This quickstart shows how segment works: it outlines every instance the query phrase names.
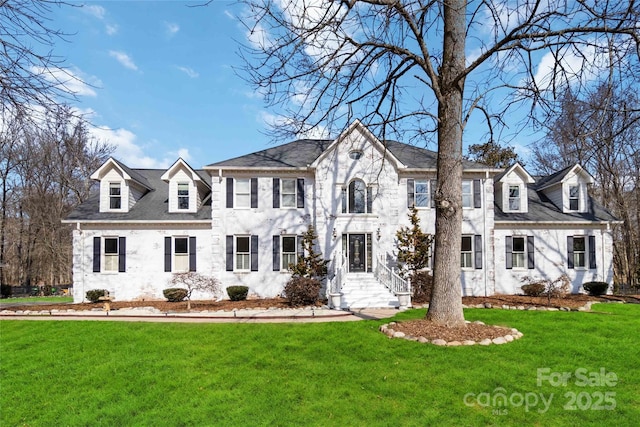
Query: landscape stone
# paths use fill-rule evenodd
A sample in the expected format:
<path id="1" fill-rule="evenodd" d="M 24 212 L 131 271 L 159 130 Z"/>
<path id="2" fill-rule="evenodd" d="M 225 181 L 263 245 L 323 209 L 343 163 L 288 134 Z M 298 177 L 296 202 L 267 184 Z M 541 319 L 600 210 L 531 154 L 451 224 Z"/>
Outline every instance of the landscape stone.
<path id="1" fill-rule="evenodd" d="M 478 344 L 480 345 L 487 346 L 491 344 L 493 342 L 489 339 L 488 338 L 481 340 Z"/>
<path id="2" fill-rule="evenodd" d="M 476 344 L 476 342 L 472 340 L 466 340 L 461 343 L 466 346 L 471 346 Z"/>
<path id="3" fill-rule="evenodd" d="M 507 342 L 504 337 L 498 337 L 491 340 L 494 344 L 505 344 Z"/>
<path id="4" fill-rule="evenodd" d="M 399 332 L 394 332 L 393 337 L 396 338 L 401 338 L 405 337 L 406 334 L 404 332 L 398 331 Z"/>
<path id="5" fill-rule="evenodd" d="M 514 337 L 511 335 L 505 335 L 504 337 L 505 341 L 510 342 L 514 341 Z"/>
<path id="6" fill-rule="evenodd" d="M 462 344 L 461 342 L 457 341 L 452 341 L 447 343 L 447 346 L 461 346 Z"/>
<path id="7" fill-rule="evenodd" d="M 426 338 L 421 336 L 420 338 L 419 336 L 417 341 L 421 343 L 427 343 L 430 341 Z"/>
<path id="8" fill-rule="evenodd" d="M 441 339 L 436 339 L 431 342 L 431 343 L 438 346 L 446 346 L 447 344 L 447 342 L 445 340 Z"/>

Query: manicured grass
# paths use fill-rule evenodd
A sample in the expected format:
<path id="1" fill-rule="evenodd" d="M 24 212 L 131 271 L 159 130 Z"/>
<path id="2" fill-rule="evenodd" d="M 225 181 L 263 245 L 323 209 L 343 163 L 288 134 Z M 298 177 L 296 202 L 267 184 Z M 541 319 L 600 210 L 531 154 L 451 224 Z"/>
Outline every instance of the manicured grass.
<path id="1" fill-rule="evenodd" d="M 637 364 L 640 359 L 640 306 L 609 304 L 593 305 L 594 313 L 489 310 L 467 309 L 466 318 L 515 327 L 524 333 L 523 339 L 502 346 L 445 348 L 386 337 L 376 330 L 385 321 L 291 324 L 169 324 L 74 321 L 1 321 L 0 326 L 1 359 L 0 368 L 0 402 L 2 425 L 48 426 L 53 425 L 187 425 L 250 426 L 269 425 L 296 426 L 448 425 L 633 426 L 640 424 L 640 371 Z M 538 369 L 547 369 L 552 378 L 564 372 L 572 373 L 565 386 L 555 386 L 545 379 L 538 385 Z M 615 383 L 582 386 L 582 375 L 597 381 L 602 368 L 610 381 L 612 373 L 618 377 Z M 424 309 L 399 313 L 398 320 L 424 316 Z M 506 406 L 498 406 L 501 393 L 509 399 Z M 534 393 L 538 400 L 537 406 L 523 404 L 526 398 L 532 404 Z M 546 410 L 539 396 L 551 401 Z"/>
<path id="2" fill-rule="evenodd" d="M 68 303 L 73 302 L 73 296 L 49 296 L 47 297 L 22 297 L 16 298 L 0 299 L 0 305 L 8 305 L 18 303 L 25 303 L 46 302 L 54 304 L 61 303 Z"/>

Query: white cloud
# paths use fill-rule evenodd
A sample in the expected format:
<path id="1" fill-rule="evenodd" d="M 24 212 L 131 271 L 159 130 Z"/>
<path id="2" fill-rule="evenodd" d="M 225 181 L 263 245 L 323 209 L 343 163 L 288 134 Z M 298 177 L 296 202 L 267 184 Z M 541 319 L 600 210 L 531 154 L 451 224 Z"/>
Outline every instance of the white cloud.
<path id="1" fill-rule="evenodd" d="M 109 50 L 109 55 L 114 58 L 122 65 L 126 68 L 136 71 L 139 70 L 137 66 L 129 56 L 129 55 L 123 52 L 119 51 L 115 51 L 111 50 L 110 52 Z"/>
<path id="2" fill-rule="evenodd" d="M 86 76 L 77 68 L 66 68 L 68 69 L 56 68 L 32 67 L 31 69 L 34 73 L 41 74 L 46 80 L 59 86 L 61 90 L 77 96 L 87 96 L 94 97 L 98 95 L 93 88 L 98 87 L 101 85 L 100 80 L 93 76 Z"/>
<path id="3" fill-rule="evenodd" d="M 89 129 L 89 133 L 98 140 L 112 145 L 116 148 L 112 155 L 126 164 L 127 166 L 137 168 L 163 168 L 167 167 L 172 163 L 167 159 L 159 160 L 146 155 L 142 147 L 136 143 L 137 136 L 132 132 L 126 129 L 113 129 L 106 126 L 94 126 Z"/>
<path id="4" fill-rule="evenodd" d="M 93 16 L 98 19 L 103 20 L 105 16 L 107 10 L 103 7 L 98 5 L 87 5 L 85 4 L 81 6 L 83 11 Z"/>
<path id="5" fill-rule="evenodd" d="M 179 66 L 177 66 L 178 69 L 186 74 L 187 76 L 191 78 L 195 78 L 199 77 L 199 73 L 189 67 Z"/>
<path id="6" fill-rule="evenodd" d="M 174 36 L 180 29 L 180 27 L 177 23 L 164 22 L 165 27 L 167 35 L 170 37 Z"/>
<path id="7" fill-rule="evenodd" d="M 116 24 L 106 24 L 105 26 L 105 30 L 108 35 L 114 35 L 118 32 L 119 28 L 120 27 Z"/>

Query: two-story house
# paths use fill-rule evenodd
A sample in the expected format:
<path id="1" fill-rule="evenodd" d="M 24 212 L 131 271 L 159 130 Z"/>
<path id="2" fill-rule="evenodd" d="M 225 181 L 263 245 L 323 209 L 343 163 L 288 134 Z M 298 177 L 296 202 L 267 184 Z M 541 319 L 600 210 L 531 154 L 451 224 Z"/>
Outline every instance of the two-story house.
<path id="1" fill-rule="evenodd" d="M 166 170 L 131 169 L 115 159 L 109 159 L 91 177 L 100 182 L 100 191 L 71 213 L 66 222 L 74 224 L 74 301 L 81 302 L 89 289 L 108 289 L 116 299 L 161 299 L 173 272 L 195 271 L 218 278 L 223 287 L 245 284 L 258 297 L 274 297 L 281 293 L 290 273 L 287 268 L 301 254 L 300 237 L 311 224 L 318 234 L 318 250 L 332 262 L 327 292 L 342 293 L 342 307 L 398 305 L 398 297 L 381 283 L 380 269 L 395 264 L 395 231 L 407 224 L 410 207 L 417 206 L 424 232 L 434 234 L 435 214 L 433 196 L 436 178 L 436 152 L 393 141 L 381 141 L 357 120 L 335 140 L 299 140 L 193 170 L 182 158 Z M 465 161 L 462 186 L 463 213 L 461 267 L 463 295 L 519 294 L 523 277 L 554 279 L 564 273 L 571 278 L 573 292 L 580 292 L 582 283 L 592 280 L 612 282 L 611 224 L 617 220 L 588 197 L 587 187 L 594 179 L 578 165 L 547 177 L 533 178 L 519 163 L 504 171 Z"/>

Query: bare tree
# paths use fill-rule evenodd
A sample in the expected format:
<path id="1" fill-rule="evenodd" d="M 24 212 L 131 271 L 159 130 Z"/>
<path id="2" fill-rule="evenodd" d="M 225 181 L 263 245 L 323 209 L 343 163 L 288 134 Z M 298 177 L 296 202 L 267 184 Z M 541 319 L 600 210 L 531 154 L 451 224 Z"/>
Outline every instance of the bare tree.
<path id="1" fill-rule="evenodd" d="M 248 9 L 242 21 L 246 25 L 249 43 L 240 50 L 247 63 L 243 73 L 280 118 L 274 121 L 274 137 L 297 135 L 313 131 L 333 134 L 357 117 L 384 141 L 391 134 L 399 134 L 404 140 L 425 142 L 431 132 L 437 134 L 438 145 L 434 269 L 434 289 L 427 319 L 449 326 L 464 325 L 460 279 L 462 144 L 464 127 L 476 114 L 487 123 L 490 140 L 494 140 L 509 111 L 535 113 L 562 88 L 570 84 L 585 85 L 596 76 L 602 61 L 627 67 L 628 74 L 637 76 L 640 6 L 631 0 L 617 2 L 540 0 L 512 2 L 450 0 L 446 1 L 426 0 L 245 0 Z"/>
<path id="2" fill-rule="evenodd" d="M 66 34 L 50 26 L 49 14 L 54 7 L 60 7 L 66 3 L 59 0 L 0 0 L 0 88 L 1 114 L 5 114 L 7 110 L 28 114 L 34 108 L 47 108 L 58 105 L 61 99 L 68 99 L 74 95 L 69 89 L 70 84 L 80 80 L 63 66 L 64 60 L 53 53 L 55 42 L 65 41 Z"/>
<path id="3" fill-rule="evenodd" d="M 182 285 L 186 288 L 187 310 L 191 311 L 191 296 L 194 291 L 201 291 L 210 294 L 215 298 L 220 292 L 220 282 L 216 278 L 198 273 L 194 272 L 185 272 L 183 273 L 174 273 L 169 282 L 171 286 L 178 286 Z"/>

